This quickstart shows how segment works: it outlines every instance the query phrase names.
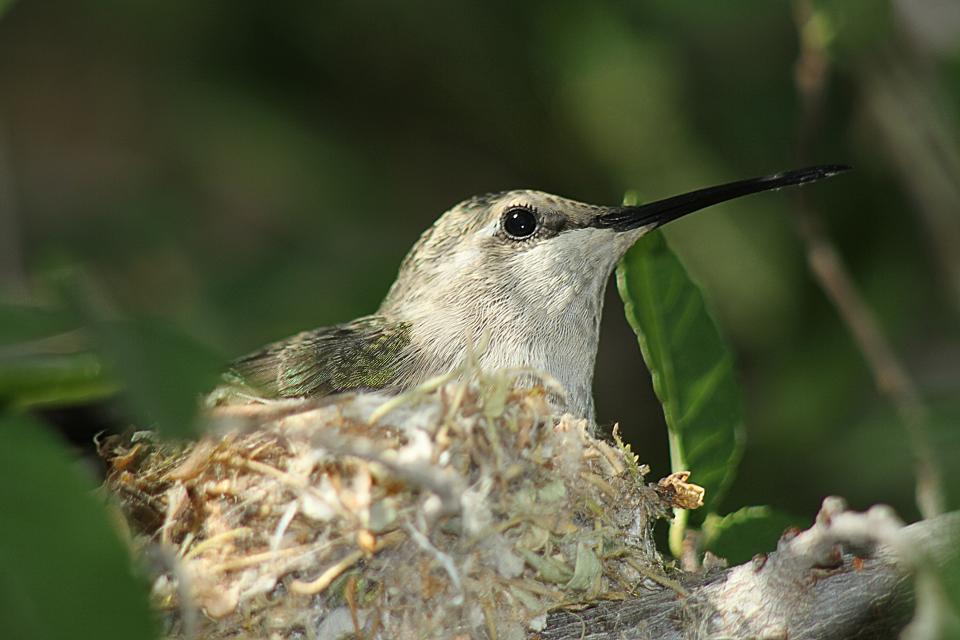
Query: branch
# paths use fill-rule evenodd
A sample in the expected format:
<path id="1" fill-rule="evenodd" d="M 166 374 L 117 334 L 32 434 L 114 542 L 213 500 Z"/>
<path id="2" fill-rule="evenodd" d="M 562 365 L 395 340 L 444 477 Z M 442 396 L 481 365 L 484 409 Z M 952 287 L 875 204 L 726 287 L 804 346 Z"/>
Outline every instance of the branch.
<path id="1" fill-rule="evenodd" d="M 689 595 L 680 598 L 674 590 L 655 588 L 626 601 L 601 603 L 584 610 L 555 612 L 548 617 L 546 629 L 529 637 L 541 640 L 614 640 L 655 638 L 667 640 L 693 637 L 823 639 L 869 638 L 896 638 L 909 622 L 912 595 L 908 587 L 910 571 L 924 570 L 928 562 L 941 562 L 957 553 L 955 540 L 960 533 L 960 511 L 903 527 L 887 508 L 876 507 L 865 513 L 844 512 L 840 499 L 827 498 L 814 526 L 802 533 L 786 532 L 774 553 L 756 556 L 751 562 L 713 574 L 683 581 Z M 916 549 L 924 549 L 927 556 L 919 557 Z"/>

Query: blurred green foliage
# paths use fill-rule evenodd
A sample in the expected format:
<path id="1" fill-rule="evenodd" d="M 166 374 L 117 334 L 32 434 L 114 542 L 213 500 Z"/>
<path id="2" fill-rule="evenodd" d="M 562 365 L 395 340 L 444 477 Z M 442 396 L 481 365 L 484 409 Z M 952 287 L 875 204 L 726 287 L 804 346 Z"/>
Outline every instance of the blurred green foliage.
<path id="1" fill-rule="evenodd" d="M 943 599 L 942 608 L 947 612 L 939 622 L 943 638 L 954 640 L 960 637 L 960 554 L 956 554 L 945 563 L 936 563 L 932 568 L 932 577 L 941 591 L 937 595 Z"/>
<path id="2" fill-rule="evenodd" d="M 74 328 L 69 319 L 66 315 L 44 307 L 7 304 L 1 304 L 0 309 L 0 315 L 3 319 L 0 329 L 0 347 L 8 347 L 17 343 L 40 339 L 50 335 L 64 333 Z"/>
<path id="3" fill-rule="evenodd" d="M 100 348 L 112 370 L 114 379 L 122 380 L 131 415 L 138 426 L 158 429 L 167 437 L 187 437 L 195 435 L 195 419 L 203 394 L 215 388 L 225 363 L 209 350 L 165 322 L 151 319 L 142 319 L 137 321 L 116 321 L 97 325 L 95 332 L 100 341 Z"/>
<path id="4" fill-rule="evenodd" d="M 6 519 L 0 530 L 0 608 L 4 637 L 21 639 L 68 640 L 86 638 L 126 640 L 156 638 L 156 630 L 147 603 L 147 587 L 144 579 L 134 577 L 128 548 L 121 541 L 116 520 L 111 521 L 105 505 L 93 496 L 95 484 L 91 475 L 75 467 L 56 436 L 36 421 L 0 417 L 0 435 L 4 439 L 0 452 L 0 511 Z"/>
<path id="5" fill-rule="evenodd" d="M 207 346 L 190 337 L 167 320 L 147 317 L 119 318 L 85 276 L 78 273 L 62 272 L 49 279 L 60 303 L 45 307 L 7 304 L 0 308 L 0 406 L 19 411 L 83 404 L 111 398 L 120 391 L 126 414 L 132 423 L 141 428 L 158 429 L 170 438 L 195 436 L 194 421 L 203 396 L 218 384 L 227 362 Z"/>
<path id="6" fill-rule="evenodd" d="M 301 330 L 354 318 L 375 308 L 416 236 L 446 208 L 468 195 L 514 187 L 536 187 L 586 201 L 613 203 L 628 186 L 653 198 L 794 165 L 802 105 L 794 83 L 800 42 L 794 20 L 798 2 L 750 0 L 711 4 L 680 2 L 455 1 L 419 7 L 391 2 L 260 3 L 75 0 L 14 5 L 0 22 L 0 342 L 0 405 L 14 411 L 102 399 L 123 382 L 129 421 L 183 425 L 216 362 Z M 933 411 L 933 439 L 944 463 L 960 459 L 960 191 L 960 22 L 920 1 L 822 0 L 803 35 L 823 45 L 829 71 L 822 115 L 805 147 L 811 161 L 852 163 L 851 177 L 808 191 L 858 283 Z M 843 494 L 856 509 L 886 501 L 907 519 L 915 518 L 912 458 L 897 414 L 882 396 L 834 309 L 810 276 L 791 219 L 792 199 L 785 193 L 746 198 L 679 221 L 664 232 L 698 283 L 734 351 L 749 444 L 719 512 L 762 503 L 810 520 L 824 495 Z M 597 366 L 596 393 L 600 422 L 619 421 L 625 438 L 659 476 L 671 467 L 660 408 L 632 336 L 611 291 Z M 102 320 L 80 317 L 45 286 L 45 273 L 64 264 L 80 264 L 120 311 Z M 90 440 L 84 426 L 67 420 L 60 428 L 76 440 Z M 950 507 L 960 507 L 960 483 L 948 474 Z"/>

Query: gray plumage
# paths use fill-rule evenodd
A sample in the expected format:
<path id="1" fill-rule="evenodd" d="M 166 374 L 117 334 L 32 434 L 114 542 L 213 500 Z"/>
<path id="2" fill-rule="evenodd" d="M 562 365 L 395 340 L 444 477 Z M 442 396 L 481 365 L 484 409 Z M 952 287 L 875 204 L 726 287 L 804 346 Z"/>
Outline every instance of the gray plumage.
<path id="1" fill-rule="evenodd" d="M 403 377 L 401 367 L 404 350 L 409 343 L 409 323 L 393 322 L 382 316 L 375 315 L 361 318 L 348 323 L 304 332 L 235 361 L 232 368 L 235 379 L 266 395 L 278 397 L 322 396 L 352 390 L 389 388 L 402 385 Z"/>
<path id="2" fill-rule="evenodd" d="M 487 345 L 477 356 L 484 369 L 531 369 L 548 374 L 566 390 L 566 409 L 576 415 L 593 418 L 592 382 L 605 287 L 618 260 L 640 236 L 652 229 L 705 206 L 758 191 L 813 181 L 843 171 L 841 166 L 811 168 L 722 185 L 635 207 L 598 207 L 527 189 L 473 197 L 448 210 L 425 232 L 404 259 L 397 278 L 376 314 L 347 323 L 302 333 L 235 361 L 229 382 L 269 397 L 311 397 L 356 390 L 400 391 L 459 367 L 470 345 Z"/>
<path id="3" fill-rule="evenodd" d="M 511 191 L 468 199 L 445 213 L 423 234 L 402 263 L 397 278 L 377 313 L 348 323 L 306 331 L 235 361 L 230 379 L 267 397 L 313 397 L 348 391 L 381 389 L 398 392 L 459 366 L 469 345 L 488 344 L 478 358 L 484 368 L 530 368 L 548 373 L 566 388 L 568 409 L 580 415 L 593 417 L 591 385 L 605 285 L 617 260 L 642 230 L 627 234 L 591 227 L 592 220 L 608 210 L 535 191 Z M 533 211 L 538 218 L 537 231 L 528 238 L 514 239 L 502 229 L 502 213 L 518 206 Z"/>

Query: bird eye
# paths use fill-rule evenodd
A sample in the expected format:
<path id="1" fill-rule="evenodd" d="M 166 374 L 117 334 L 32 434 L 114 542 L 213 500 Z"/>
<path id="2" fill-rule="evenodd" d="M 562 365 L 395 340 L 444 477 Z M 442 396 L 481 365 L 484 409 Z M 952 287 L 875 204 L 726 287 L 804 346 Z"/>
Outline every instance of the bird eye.
<path id="1" fill-rule="evenodd" d="M 536 230 L 538 225 L 538 221 L 534 212 L 524 207 L 514 207 L 507 210 L 504 215 L 502 221 L 502 225 L 504 230 L 511 238 L 518 239 L 526 238 L 532 235 Z"/>

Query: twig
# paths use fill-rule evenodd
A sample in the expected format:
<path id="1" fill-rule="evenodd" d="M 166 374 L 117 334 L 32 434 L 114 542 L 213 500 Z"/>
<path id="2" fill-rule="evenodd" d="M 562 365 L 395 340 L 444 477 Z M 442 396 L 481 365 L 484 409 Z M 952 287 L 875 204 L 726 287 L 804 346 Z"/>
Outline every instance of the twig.
<path id="1" fill-rule="evenodd" d="M 380 446 L 365 438 L 352 437 L 329 429 L 317 429 L 312 435 L 311 440 L 314 445 L 338 454 L 352 456 L 380 464 L 389 469 L 411 484 L 428 489 L 440 498 L 444 513 L 457 513 L 460 509 L 460 501 L 465 489 L 462 480 L 448 469 L 439 468 L 419 460 L 411 462 L 405 461 L 396 449 Z"/>
<path id="2" fill-rule="evenodd" d="M 270 550 L 245 556 L 240 556 L 212 565 L 206 569 L 206 573 L 213 574 L 220 572 L 227 572 L 245 568 L 267 562 L 271 562 L 285 558 L 311 555 L 325 550 L 344 541 L 341 537 L 333 540 L 316 543 L 309 543 L 277 550 Z"/>
<path id="3" fill-rule="evenodd" d="M 860 294 L 839 252 L 827 233 L 817 210 L 808 201 L 803 189 L 794 191 L 797 230 L 806 247 L 808 263 L 812 273 L 837 309 L 871 369 L 878 390 L 894 404 L 907 432 L 915 462 L 917 504 L 922 515 L 927 518 L 944 512 L 940 470 L 927 431 L 929 413 L 908 373 L 884 335 L 874 314 Z M 796 64 L 796 84 L 802 100 L 801 116 L 798 128 L 798 157 L 801 164 L 808 162 L 810 144 L 820 127 L 829 65 L 822 39 L 817 33 L 809 0 L 795 0 L 795 16 L 802 50 Z"/>
<path id="4" fill-rule="evenodd" d="M 689 593 L 680 582 L 645 567 L 633 558 L 628 557 L 625 561 L 631 567 L 646 578 L 651 580 L 664 587 L 671 589 L 680 597 L 687 597 Z"/>
<path id="5" fill-rule="evenodd" d="M 340 575 L 361 559 L 364 555 L 364 551 L 357 550 L 350 553 L 338 562 L 327 569 L 317 578 L 309 582 L 305 582 L 298 580 L 292 582 L 290 588 L 292 592 L 304 595 L 314 595 L 323 591 Z"/>
<path id="6" fill-rule="evenodd" d="M 368 554 L 362 550 L 357 550 L 350 553 L 325 571 L 315 580 L 307 582 L 296 580 L 292 582 L 290 588 L 292 592 L 305 595 L 313 595 L 323 591 L 340 575 Z M 406 537 L 403 532 L 396 530 L 381 536 L 377 541 L 373 551 L 376 552 L 400 542 Z"/>
<path id="7" fill-rule="evenodd" d="M 249 527 L 239 527 L 210 537 L 198 544 L 183 555 L 183 560 L 186 561 L 193 559 L 209 549 L 213 548 L 225 543 L 232 541 L 237 538 L 247 537 L 253 535 L 253 530 Z"/>
<path id="8" fill-rule="evenodd" d="M 175 553 L 170 546 L 161 544 L 150 546 L 148 553 L 152 560 L 172 575 L 176 590 L 177 599 L 183 628 L 182 633 L 183 640 L 193 640 L 198 637 L 199 621 L 199 612 L 193 602 L 193 577 L 190 571 L 185 570 L 185 564 L 178 560 Z"/>
<path id="9" fill-rule="evenodd" d="M 463 602 L 463 592 L 462 581 L 453 558 L 448 554 L 441 551 L 434 546 L 427 537 L 417 527 L 409 523 L 405 527 L 411 538 L 421 549 L 433 557 L 443 568 L 448 575 L 454 587 L 458 593 L 452 599 L 457 605 Z"/>

